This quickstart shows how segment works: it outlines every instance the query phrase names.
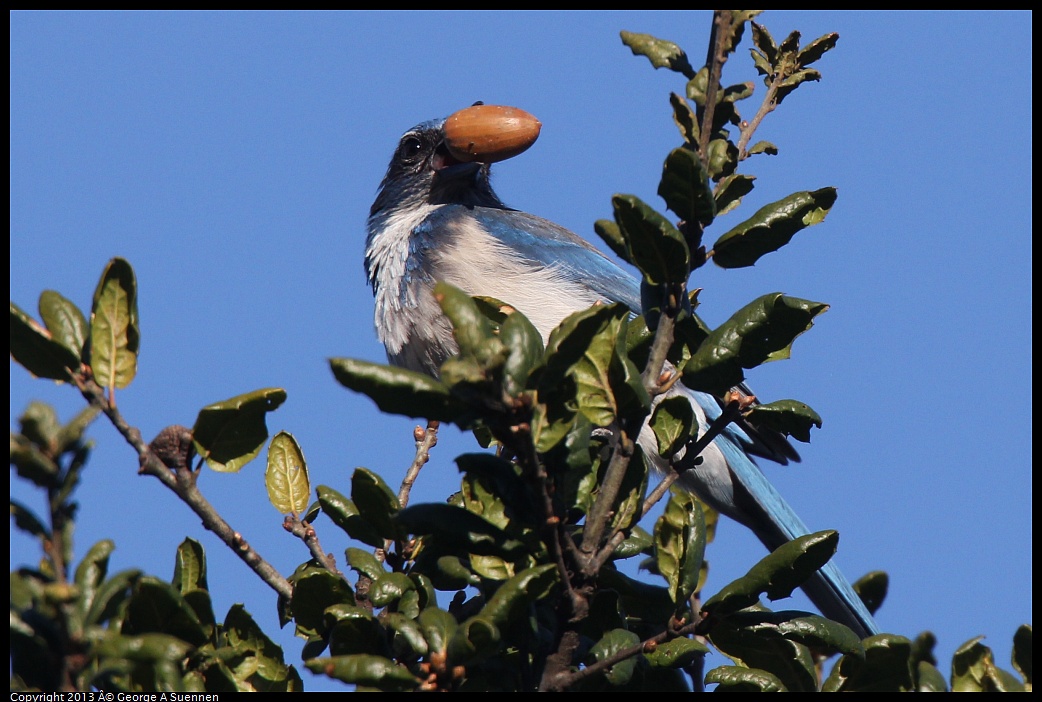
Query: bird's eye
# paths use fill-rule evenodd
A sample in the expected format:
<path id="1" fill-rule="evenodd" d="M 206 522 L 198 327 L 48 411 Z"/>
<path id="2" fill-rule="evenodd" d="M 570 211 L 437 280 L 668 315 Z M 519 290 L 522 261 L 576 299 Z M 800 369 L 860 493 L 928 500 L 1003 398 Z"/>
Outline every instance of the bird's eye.
<path id="1" fill-rule="evenodd" d="M 399 147 L 399 157 L 404 161 L 410 163 L 417 161 L 422 156 L 423 144 L 419 137 L 411 135 L 403 138 Z"/>

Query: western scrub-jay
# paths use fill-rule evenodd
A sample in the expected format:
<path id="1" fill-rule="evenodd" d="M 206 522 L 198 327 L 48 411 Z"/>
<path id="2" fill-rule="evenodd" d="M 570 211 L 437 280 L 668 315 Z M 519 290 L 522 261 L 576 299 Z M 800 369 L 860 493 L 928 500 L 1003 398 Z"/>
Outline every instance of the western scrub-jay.
<path id="1" fill-rule="evenodd" d="M 638 314 L 642 308 L 638 281 L 583 239 L 551 221 L 506 207 L 490 186 L 488 164 L 458 161 L 446 148 L 445 119 L 423 122 L 402 135 L 369 214 L 364 267 L 375 297 L 375 326 L 392 364 L 437 376 L 442 362 L 458 352 L 451 326 L 433 295 L 434 284 L 442 280 L 472 295 L 486 296 L 506 302 L 527 316 L 545 339 L 566 316 L 598 302 L 623 302 Z M 720 512 L 749 527 L 770 550 L 810 532 L 752 460 L 750 453 L 783 463 L 799 457 L 782 437 L 762 441 L 751 427 L 732 424 L 702 453 L 702 462 L 683 473 L 679 483 Z M 861 637 L 878 633 L 873 617 L 831 560 L 802 587 L 824 615 L 848 625 Z M 690 398 L 702 432 L 721 412 L 720 403 L 712 396 L 677 385 L 670 392 Z M 639 439 L 646 453 L 668 470 L 666 460 L 658 456 L 654 435 L 646 425 Z"/>

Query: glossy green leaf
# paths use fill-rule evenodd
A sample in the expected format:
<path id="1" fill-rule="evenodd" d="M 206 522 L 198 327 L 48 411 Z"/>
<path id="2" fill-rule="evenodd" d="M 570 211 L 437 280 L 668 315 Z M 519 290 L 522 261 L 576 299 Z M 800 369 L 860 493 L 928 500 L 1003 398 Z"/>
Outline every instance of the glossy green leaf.
<path id="1" fill-rule="evenodd" d="M 462 354 L 475 354 L 492 335 L 492 328 L 487 317 L 479 309 L 472 297 L 456 287 L 440 281 L 434 288 L 434 295 L 446 316 L 452 323 L 454 336 Z"/>
<path id="2" fill-rule="evenodd" d="M 123 388 L 129 385 L 136 373 L 140 341 L 140 332 L 138 320 L 136 279 L 132 268 L 126 260 L 117 257 L 110 260 L 101 276 L 93 297 L 90 328 L 90 363 L 95 379 L 104 388 Z"/>
<path id="3" fill-rule="evenodd" d="M 357 654 L 392 655 L 387 639 L 387 632 L 381 622 L 375 618 L 371 612 L 362 607 L 339 604 L 327 608 L 324 612 L 324 625 L 328 634 L 330 654 L 334 656 L 352 655 Z"/>
<path id="4" fill-rule="evenodd" d="M 657 440 L 659 455 L 666 457 L 672 457 L 692 436 L 692 430 L 695 425 L 694 409 L 689 399 L 683 395 L 676 395 L 662 400 L 654 409 L 650 422 L 650 426 L 654 433 Z"/>
<path id="5" fill-rule="evenodd" d="M 317 492 L 322 511 L 339 527 L 353 538 L 364 543 L 377 548 L 382 548 L 386 545 L 384 538 L 376 528 L 363 518 L 357 506 L 349 499 L 334 489 L 323 485 L 317 486 Z"/>
<path id="6" fill-rule="evenodd" d="M 416 589 L 414 584 L 404 573 L 386 573 L 371 585 L 368 597 L 376 607 L 388 607 L 403 597 L 407 591 Z"/>
<path id="7" fill-rule="evenodd" d="M 870 613 L 874 614 L 882 604 L 888 592 L 889 578 L 887 573 L 883 571 L 873 571 L 859 578 L 852 586 L 855 592 L 863 602 Z"/>
<path id="8" fill-rule="evenodd" d="M 325 610 L 335 605 L 355 605 L 354 596 L 350 586 L 343 578 L 323 569 L 315 568 L 306 570 L 295 580 L 290 605 L 297 632 L 307 637 L 323 635 L 326 628 L 324 617 Z"/>
<path id="9" fill-rule="evenodd" d="M 808 692 L 815 691 L 818 685 L 817 661 L 807 646 L 779 636 L 765 636 L 758 632 L 754 632 L 725 616 L 715 621 L 708 633 L 708 637 L 713 645 L 736 663 L 751 668 L 769 672 L 778 678 L 789 691 Z"/>
<path id="10" fill-rule="evenodd" d="M 16 527 L 25 532 L 40 539 L 49 539 L 50 533 L 41 520 L 27 507 L 14 499 L 10 499 L 10 513 Z"/>
<path id="11" fill-rule="evenodd" d="M 379 475 L 364 468 L 356 468 L 351 477 L 352 492 L 351 497 L 364 520 L 386 539 L 394 539 L 398 534 L 394 520 L 401 507 L 396 494 L 390 489 Z"/>
<path id="12" fill-rule="evenodd" d="M 409 658 L 427 656 L 429 648 L 420 625 L 413 619 L 395 612 L 391 612 L 384 615 L 384 623 L 394 632 L 394 645 L 399 658 Z"/>
<path id="13" fill-rule="evenodd" d="M 668 208 L 684 221 L 707 226 L 712 222 L 716 214 L 716 206 L 708 176 L 697 153 L 689 148 L 675 148 L 667 155 L 657 193 L 666 203 Z"/>
<path id="14" fill-rule="evenodd" d="M 675 93 L 670 93 L 670 103 L 673 109 L 673 118 L 686 144 L 693 149 L 698 149 L 700 129 L 697 115 L 688 102 L 681 96 Z"/>
<path id="15" fill-rule="evenodd" d="M 469 586 L 478 586 L 481 581 L 457 556 L 449 555 L 444 555 L 436 558 L 436 572 L 429 572 L 432 581 L 437 589 L 447 591 L 461 590 Z"/>
<path id="16" fill-rule="evenodd" d="M 504 389 L 510 396 L 517 396 L 523 391 L 528 383 L 529 376 L 542 359 L 544 351 L 542 337 L 533 324 L 520 312 L 515 311 L 510 313 L 501 325 L 499 337 L 506 350 L 507 356 L 503 369 Z"/>
<path id="17" fill-rule="evenodd" d="M 781 104 L 785 97 L 797 88 L 801 84 L 808 81 L 821 81 L 821 76 L 820 72 L 814 69 L 802 69 L 788 76 L 779 83 L 775 95 L 775 104 Z"/>
<path id="18" fill-rule="evenodd" d="M 173 583 L 189 604 L 204 627 L 211 627 L 216 623 L 207 582 L 205 551 L 200 542 L 187 537 L 179 544 L 176 555 Z"/>
<path id="19" fill-rule="evenodd" d="M 644 501 L 647 490 L 649 469 L 642 448 L 637 444 L 627 465 L 614 506 L 610 524 L 613 530 L 625 531 L 633 527 L 640 519 Z"/>
<path id="20" fill-rule="evenodd" d="M 451 395 L 447 386 L 425 374 L 404 369 L 348 358 L 329 359 L 336 380 L 349 389 L 362 393 L 371 398 L 382 412 L 418 418 L 450 422 L 459 422 L 466 416 L 466 407 Z"/>
<path id="21" fill-rule="evenodd" d="M 785 692 L 789 691 L 779 678 L 764 670 L 735 666 L 720 666 L 709 671 L 705 679 L 706 684 L 717 684 L 715 690 L 721 692 Z"/>
<path id="22" fill-rule="evenodd" d="M 549 563 L 528 568 L 503 583 L 488 600 L 477 616 L 490 621 L 502 629 L 524 614 L 530 604 L 549 595 L 558 583 L 558 576 L 555 564 Z"/>
<path id="23" fill-rule="evenodd" d="M 104 581 L 97 589 L 88 611 L 84 618 L 84 625 L 99 625 L 118 617 L 124 609 L 123 605 L 130 596 L 135 585 L 142 575 L 141 571 L 134 569 L 129 569 L 120 572 Z M 118 628 L 119 621 L 114 624 Z"/>
<path id="24" fill-rule="evenodd" d="M 762 153 L 770 155 L 777 155 L 779 152 L 777 146 L 770 142 L 766 141 L 758 141 L 747 149 L 747 154 L 752 155 Z"/>
<path id="25" fill-rule="evenodd" d="M 360 574 L 374 581 L 379 579 L 388 573 L 384 566 L 371 552 L 352 547 L 348 547 L 345 552 L 346 561 L 351 568 Z"/>
<path id="26" fill-rule="evenodd" d="M 748 420 L 757 427 L 764 427 L 804 442 L 810 442 L 810 431 L 812 427 L 822 428 L 822 421 L 820 417 L 814 410 L 804 403 L 794 400 L 780 400 L 765 404 L 755 405 L 746 415 Z"/>
<path id="27" fill-rule="evenodd" d="M 703 642 L 693 638 L 678 637 L 657 645 L 653 649 L 644 651 L 644 655 L 649 664 L 660 667 L 685 668 L 710 652 L 709 648 Z"/>
<path id="28" fill-rule="evenodd" d="M 670 596 L 679 612 L 687 606 L 687 599 L 698 589 L 706 542 L 706 528 L 701 506 L 688 493 L 673 491 L 662 514 L 656 522 L 654 534 L 656 564 L 659 571 L 666 580 Z"/>
<path id="29" fill-rule="evenodd" d="M 924 661 L 918 661 L 916 664 L 916 681 L 915 690 L 921 692 L 948 692 L 947 683 L 942 673 L 931 663 Z"/>
<path id="30" fill-rule="evenodd" d="M 1032 653 L 1032 625 L 1020 625 L 1014 635 L 1012 657 L 1011 661 L 1014 668 L 1021 674 L 1028 685 L 1033 685 L 1032 664 L 1033 660 Z"/>
<path id="31" fill-rule="evenodd" d="M 799 66 L 807 66 L 817 61 L 828 51 L 834 48 L 838 42 L 839 36 L 837 33 L 830 33 L 818 38 L 808 44 L 799 51 L 797 58 Z"/>
<path id="32" fill-rule="evenodd" d="M 952 692 L 986 692 L 1023 691 L 1023 686 L 1014 676 L 996 666 L 991 649 L 980 643 L 980 637 L 967 642 L 958 648 L 953 656 L 951 678 Z"/>
<path id="33" fill-rule="evenodd" d="M 517 558 L 526 552 L 524 544 L 483 518 L 459 507 L 446 504 L 432 503 L 424 503 L 410 506 L 398 512 L 395 518 L 396 522 L 409 533 L 419 535 L 436 534 L 441 538 L 446 538 L 461 548 L 478 555 L 491 555 L 509 559 Z"/>
<path id="34" fill-rule="evenodd" d="M 491 621 L 479 615 L 467 619 L 458 626 L 447 643 L 446 650 L 448 659 L 455 663 L 462 664 L 468 664 L 484 659 L 500 650 L 502 636 L 498 627 Z"/>
<path id="35" fill-rule="evenodd" d="M 422 681 L 416 677 L 406 668 L 385 657 L 363 654 L 356 654 L 312 659 L 305 662 L 306 667 L 314 673 L 337 679 L 344 682 L 388 692 L 403 691 L 415 689 Z"/>
<path id="36" fill-rule="evenodd" d="M 46 290 L 39 296 L 39 308 L 40 316 L 52 338 L 66 347 L 78 357 L 82 355 L 84 347 L 89 336 L 89 328 L 85 317 L 76 305 L 56 291 L 52 290 Z"/>
<path id="37" fill-rule="evenodd" d="M 615 220 L 627 244 L 630 259 L 641 271 L 647 282 L 653 285 L 668 283 L 681 283 L 686 281 L 690 270 L 690 254 L 683 236 L 667 219 L 634 195 L 616 195 L 612 197 Z"/>
<path id="38" fill-rule="evenodd" d="M 838 545 L 838 532 L 831 530 L 825 530 L 797 538 L 781 546 L 764 558 L 745 575 L 725 586 L 703 605 L 703 611 L 712 614 L 723 614 L 737 611 L 756 604 L 760 594 L 766 594 L 771 601 L 787 597 L 833 556 Z"/>
<path id="39" fill-rule="evenodd" d="M 654 68 L 665 68 L 680 73 L 689 79 L 693 77 L 695 72 L 689 62 L 685 52 L 676 44 L 666 40 L 658 39 L 648 34 L 621 31 L 620 35 L 623 42 L 629 48 L 635 56 L 646 56 Z"/>
<path id="40" fill-rule="evenodd" d="M 684 367 L 683 374 L 684 383 L 689 387 L 720 395 L 744 380 L 743 369 L 755 367 L 765 362 L 789 358 L 793 341 L 813 325 L 813 319 L 828 309 L 828 305 L 811 301 L 788 297 L 780 293 L 771 293 L 749 303 L 718 328 L 713 330 Z"/>
<path id="41" fill-rule="evenodd" d="M 265 416 L 283 403 L 287 397 L 285 391 L 277 388 L 270 388 L 247 393 L 204 407 L 197 416 L 193 430 L 193 442 L 196 451 L 212 469 L 221 472 L 236 472 L 257 455 L 268 437 Z"/>
<path id="42" fill-rule="evenodd" d="M 83 557 L 75 572 L 74 581 L 79 590 L 80 594 L 77 605 L 81 615 L 85 616 L 93 603 L 98 590 L 105 580 L 107 573 L 109 557 L 115 549 L 115 543 L 109 539 L 105 539 L 94 544 Z"/>
<path id="43" fill-rule="evenodd" d="M 716 190 L 716 203 L 717 216 L 720 216 L 732 210 L 740 204 L 743 197 L 751 192 L 754 188 L 755 176 L 740 174 L 732 174 L 720 180 Z"/>
<path id="44" fill-rule="evenodd" d="M 586 660 L 588 665 L 611 657 L 623 651 L 631 649 L 640 643 L 640 639 L 636 633 L 623 629 L 615 629 L 608 632 L 592 646 L 587 655 Z M 625 685 L 630 682 L 637 665 L 639 657 L 634 655 L 612 665 L 605 674 L 606 680 L 612 685 L 618 686 Z"/>
<path id="45" fill-rule="evenodd" d="M 915 687 L 909 663 L 911 652 L 911 643 L 906 637 L 890 634 L 879 634 L 864 639 L 865 658 L 849 655 L 843 656 L 837 661 L 829 675 L 822 684 L 822 691 L 831 692 L 853 691 L 858 692 L 880 692 L 913 691 Z"/>
<path id="46" fill-rule="evenodd" d="M 623 304 L 596 306 L 569 316 L 551 333 L 546 352 L 546 366 L 538 385 L 540 401 L 552 405 L 556 400 L 563 404 L 573 405 L 595 426 L 608 426 L 618 417 L 635 418 L 647 411 L 649 399 L 636 367 L 625 353 L 626 329 L 629 311 Z M 559 438 L 564 438 L 567 428 Z"/>
<path id="47" fill-rule="evenodd" d="M 722 235 L 713 246 L 713 261 L 722 268 L 737 268 L 751 266 L 762 256 L 777 250 L 789 242 L 797 232 L 824 220 L 837 198 L 836 188 L 828 187 L 813 191 L 801 191 L 760 208 L 754 215 Z"/>
<path id="48" fill-rule="evenodd" d="M 192 608 L 178 590 L 171 585 L 151 577 L 142 577 L 137 582 L 127 605 L 127 613 L 122 628 L 123 633 L 132 635 L 150 633 L 159 633 L 168 634 L 196 646 L 203 645 L 207 639 L 206 631 Z"/>
<path id="49" fill-rule="evenodd" d="M 125 635 L 110 631 L 95 645 L 94 654 L 100 657 L 150 663 L 173 661 L 185 658 L 192 649 L 193 645 L 172 635 L 160 633 L 150 633 L 138 635 Z"/>
<path id="50" fill-rule="evenodd" d="M 252 672 L 248 675 L 243 676 L 243 685 L 240 689 L 248 691 L 288 692 L 299 691 L 303 689 L 299 676 L 293 666 L 287 665 L 281 648 L 270 639 L 257 624 L 253 618 L 241 604 L 236 604 L 230 607 L 223 624 L 223 632 L 229 646 L 240 655 L 249 655 Z"/>
<path id="51" fill-rule="evenodd" d="M 265 484 L 270 501 L 281 514 L 301 515 L 307 508 L 310 492 L 310 484 L 306 462 L 299 446 L 292 435 L 283 431 L 274 436 L 268 448 L 267 466 L 265 474 Z"/>
<path id="52" fill-rule="evenodd" d="M 420 627 L 431 651 L 445 651 L 450 640 L 458 626 L 456 619 L 449 612 L 435 607 L 428 607 L 420 613 L 417 620 Z"/>
<path id="53" fill-rule="evenodd" d="M 600 219 L 595 221 L 594 226 L 594 230 L 617 256 L 628 263 L 632 264 L 626 242 L 621 230 L 616 222 L 612 220 Z"/>
<path id="54" fill-rule="evenodd" d="M 50 332 L 34 320 L 11 301 L 10 306 L 10 352 L 12 357 L 35 377 L 64 381 L 69 377 L 69 369 L 75 370 L 80 367 L 80 358 L 61 342 L 52 338 Z"/>
<path id="55" fill-rule="evenodd" d="M 760 611 L 755 609 L 751 611 L 740 611 L 728 615 L 729 625 L 736 627 L 740 627 L 751 633 L 764 637 L 780 637 L 802 644 L 817 652 L 826 654 L 841 653 L 864 657 L 864 648 L 860 638 L 849 628 L 822 616 L 798 611 Z"/>

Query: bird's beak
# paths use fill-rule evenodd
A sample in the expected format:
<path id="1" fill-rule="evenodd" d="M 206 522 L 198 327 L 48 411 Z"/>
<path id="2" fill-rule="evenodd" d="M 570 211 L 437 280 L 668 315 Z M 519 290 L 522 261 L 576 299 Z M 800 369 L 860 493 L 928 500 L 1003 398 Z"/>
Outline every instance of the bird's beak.
<path id="1" fill-rule="evenodd" d="M 443 140 L 437 147 L 431 163 L 436 176 L 443 178 L 458 178 L 476 175 L 484 164 L 476 161 L 464 162 L 457 159 L 450 154 Z"/>

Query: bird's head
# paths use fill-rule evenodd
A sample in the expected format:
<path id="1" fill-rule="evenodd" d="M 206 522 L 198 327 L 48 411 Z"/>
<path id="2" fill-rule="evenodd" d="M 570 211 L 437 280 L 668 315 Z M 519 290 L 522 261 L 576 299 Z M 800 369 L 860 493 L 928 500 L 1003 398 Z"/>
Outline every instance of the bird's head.
<path id="1" fill-rule="evenodd" d="M 490 185 L 490 164 L 519 154 L 536 141 L 541 126 L 538 120 L 524 111 L 509 107 L 477 103 L 446 118 L 422 123 L 407 131 L 400 139 L 369 216 L 399 209 L 428 205 L 457 204 L 472 206 L 503 207 Z"/>
<path id="2" fill-rule="evenodd" d="M 490 184 L 490 164 L 476 161 L 462 161 L 453 156 L 446 145 L 445 130 L 446 118 L 422 123 L 408 130 L 400 139 L 370 212 L 370 217 L 382 212 L 425 205 L 454 204 L 502 207 Z"/>

